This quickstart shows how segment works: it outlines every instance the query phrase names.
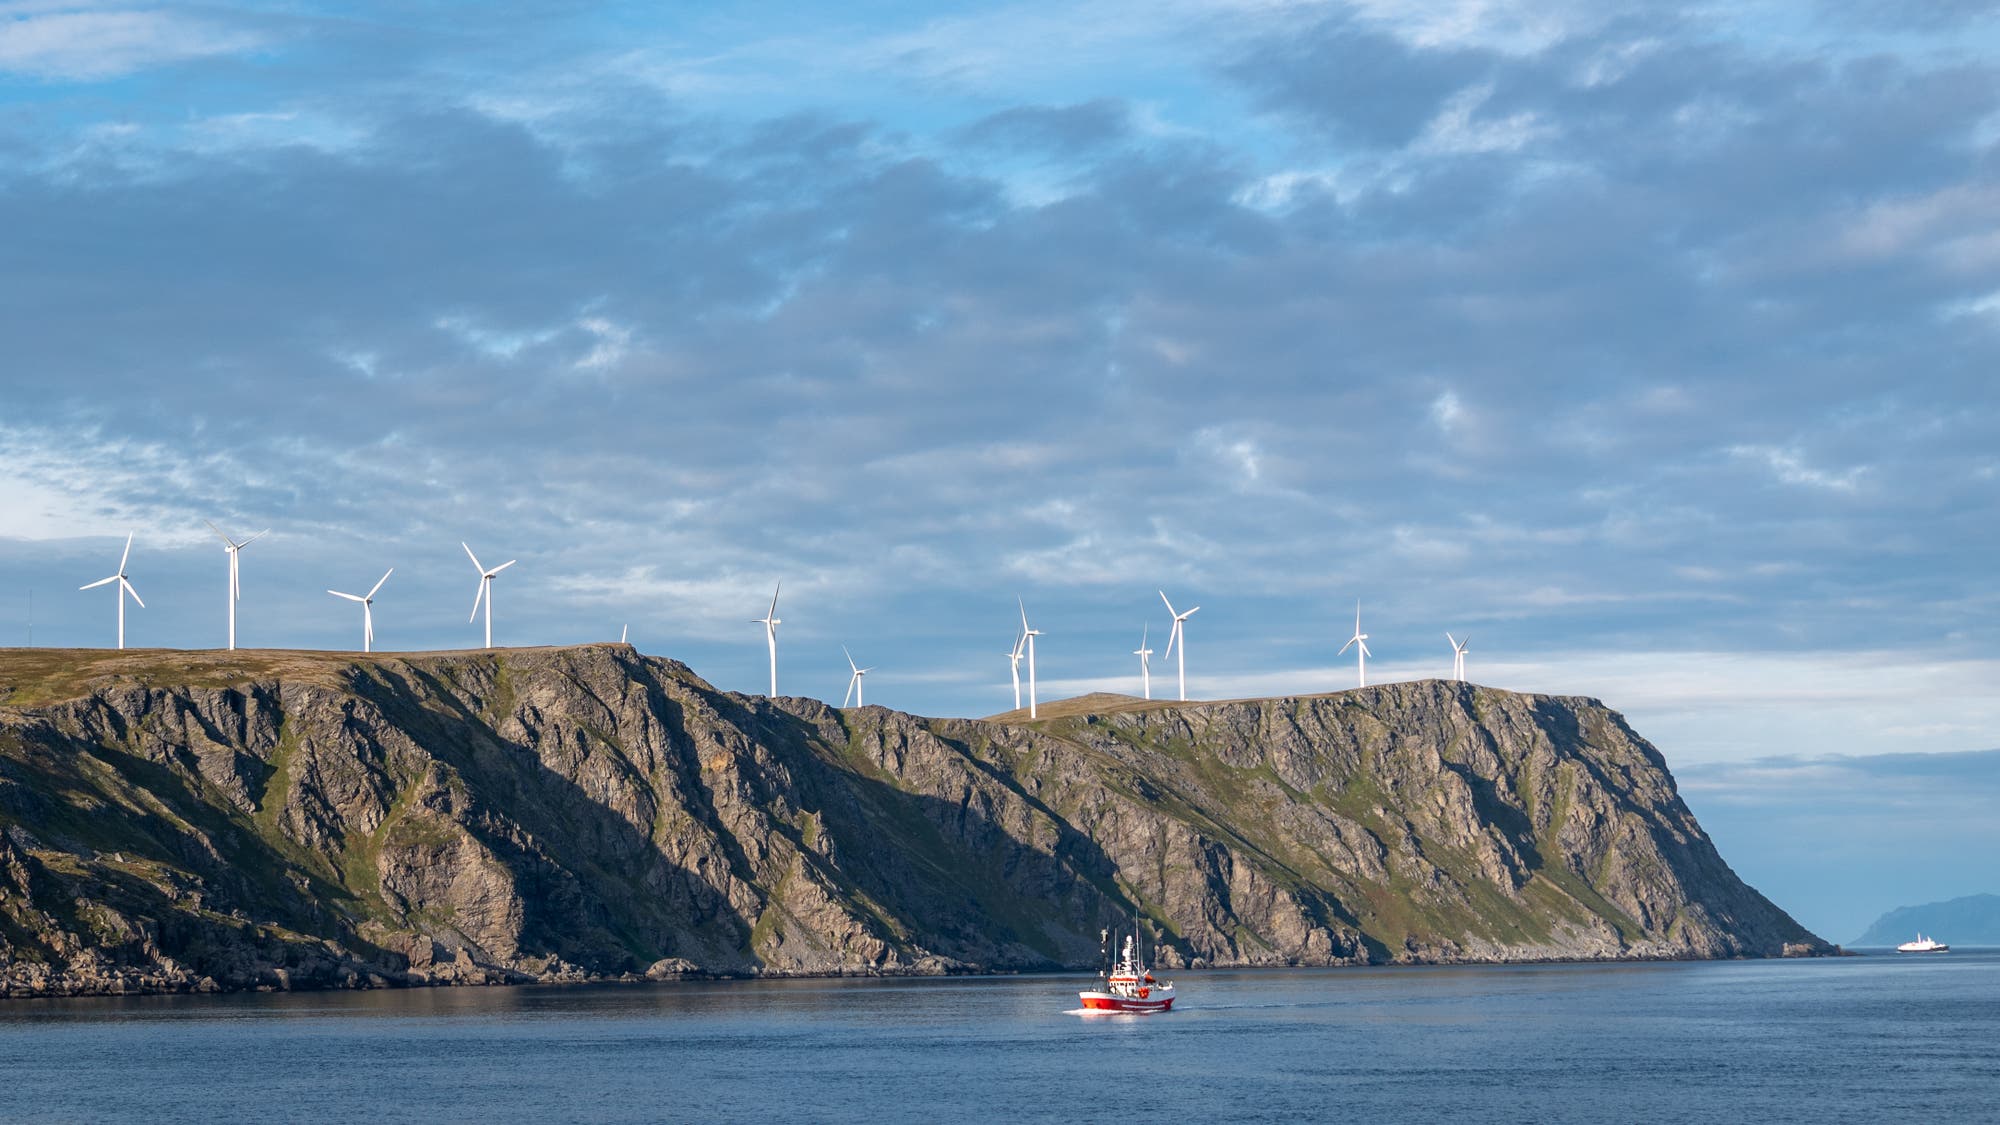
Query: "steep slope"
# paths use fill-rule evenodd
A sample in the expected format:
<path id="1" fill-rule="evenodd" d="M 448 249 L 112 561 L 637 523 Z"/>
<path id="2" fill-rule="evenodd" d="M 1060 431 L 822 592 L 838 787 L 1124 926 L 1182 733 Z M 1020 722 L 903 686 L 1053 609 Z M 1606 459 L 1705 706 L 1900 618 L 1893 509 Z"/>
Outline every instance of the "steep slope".
<path id="1" fill-rule="evenodd" d="M 678 663 L 605 646 L 363 657 L 307 653 L 0 653 L 0 990 L 7 993 L 339 986 L 707 973 L 883 973 L 1079 966 L 1096 956 L 1099 928 L 1136 912 L 1160 934 L 1167 964 L 1332 964 L 1384 961 L 1780 955 L 1825 947 L 1733 875 L 1680 802 L 1659 754 L 1597 703 L 1426 681 L 1299 699 L 1125 707 L 1029 722 L 944 720 L 718 692 Z"/>

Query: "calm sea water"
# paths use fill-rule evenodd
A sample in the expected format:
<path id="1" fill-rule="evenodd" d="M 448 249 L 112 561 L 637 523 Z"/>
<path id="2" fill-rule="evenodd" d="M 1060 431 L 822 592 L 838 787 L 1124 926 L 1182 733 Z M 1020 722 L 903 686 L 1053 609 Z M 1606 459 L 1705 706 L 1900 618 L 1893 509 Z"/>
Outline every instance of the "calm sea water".
<path id="1" fill-rule="evenodd" d="M 787 981 L 0 1003 L 0 1116 L 8 1120 L 194 1122 L 234 1119 L 357 1121 L 913 1121 L 1165 1119 L 1522 1122 L 1733 1121 L 2000 1121 L 2000 951 L 1777 962 L 1178 973 L 1183 1010 L 1151 1018 L 1074 1015 L 1076 977 L 1024 977 L 902 981 Z"/>

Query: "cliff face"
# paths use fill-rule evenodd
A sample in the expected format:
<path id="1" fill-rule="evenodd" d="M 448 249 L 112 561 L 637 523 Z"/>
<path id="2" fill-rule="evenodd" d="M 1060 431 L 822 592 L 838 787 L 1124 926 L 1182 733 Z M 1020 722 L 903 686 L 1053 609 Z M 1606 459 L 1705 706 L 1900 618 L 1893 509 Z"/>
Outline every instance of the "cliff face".
<path id="1" fill-rule="evenodd" d="M 879 973 L 1082 966 L 1096 958 L 1099 928 L 1140 913 L 1160 935 L 1165 964 L 1251 965 L 1569 958 L 1774 956 L 1826 947 L 1731 873 L 1681 802 L 1659 754 L 1600 704 L 1432 681 L 1316 697 L 1191 705 L 1108 701 L 1103 710 L 1031 722 L 943 720 L 717 692 L 682 665 L 614 646 L 395 656 L 211 653 L 0 655 L 0 994 L 470 982 L 698 973 Z"/>

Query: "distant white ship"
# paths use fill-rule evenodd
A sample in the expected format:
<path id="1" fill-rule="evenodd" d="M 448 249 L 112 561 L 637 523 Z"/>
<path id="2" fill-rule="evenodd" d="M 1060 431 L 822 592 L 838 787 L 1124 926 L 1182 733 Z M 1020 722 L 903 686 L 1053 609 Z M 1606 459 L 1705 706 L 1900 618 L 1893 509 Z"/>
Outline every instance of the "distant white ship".
<path id="1" fill-rule="evenodd" d="M 1903 943 L 1897 946 L 1897 951 L 1904 953 L 1940 953 L 1949 951 L 1949 946 L 1919 933 L 1916 940 Z"/>

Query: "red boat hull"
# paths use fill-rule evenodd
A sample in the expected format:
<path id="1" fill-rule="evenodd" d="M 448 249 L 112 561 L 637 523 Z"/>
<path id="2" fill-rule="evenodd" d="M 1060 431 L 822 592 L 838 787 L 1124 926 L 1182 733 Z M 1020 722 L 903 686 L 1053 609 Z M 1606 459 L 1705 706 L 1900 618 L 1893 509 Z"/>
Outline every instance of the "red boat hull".
<path id="1" fill-rule="evenodd" d="M 1080 993 L 1082 1007 L 1087 1011 L 1097 1011 L 1121 1013 L 1151 1013 L 1169 1011 L 1173 1002 L 1173 997 L 1169 996 L 1162 999 L 1140 999 L 1103 993 Z"/>

